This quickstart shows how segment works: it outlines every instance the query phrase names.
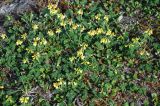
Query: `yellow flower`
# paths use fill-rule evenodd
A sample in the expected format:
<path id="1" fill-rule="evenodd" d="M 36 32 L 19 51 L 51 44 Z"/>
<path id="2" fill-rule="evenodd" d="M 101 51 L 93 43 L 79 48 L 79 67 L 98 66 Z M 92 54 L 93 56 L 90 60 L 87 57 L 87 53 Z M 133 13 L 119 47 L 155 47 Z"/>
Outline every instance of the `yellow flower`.
<path id="1" fill-rule="evenodd" d="M 25 40 L 27 36 L 27 34 L 25 33 L 21 35 L 21 38 Z"/>
<path id="2" fill-rule="evenodd" d="M 2 34 L 1 37 L 3 39 L 5 39 L 7 37 L 6 34 Z"/>
<path id="3" fill-rule="evenodd" d="M 57 81 L 56 83 L 53 83 L 53 87 L 57 89 L 58 89 L 60 85 Z"/>
<path id="4" fill-rule="evenodd" d="M 102 38 L 100 41 L 100 43 L 104 43 L 105 44 L 110 42 L 109 39 L 105 38 Z"/>
<path id="5" fill-rule="evenodd" d="M 77 57 L 79 57 L 83 60 L 85 57 L 83 54 L 83 49 L 81 47 L 81 49 L 77 51 Z"/>
<path id="6" fill-rule="evenodd" d="M 54 14 L 58 13 L 58 10 L 54 9 L 51 9 L 50 12 L 51 15 L 56 15 Z"/>
<path id="7" fill-rule="evenodd" d="M 21 61 L 25 64 L 29 62 L 28 58 L 25 58 Z"/>
<path id="8" fill-rule="evenodd" d="M 59 24 L 64 27 L 66 26 L 66 25 L 65 21 L 63 21 Z"/>
<path id="9" fill-rule="evenodd" d="M 85 50 L 88 46 L 88 44 L 84 43 L 81 45 L 83 47 L 80 49 Z"/>
<path id="10" fill-rule="evenodd" d="M 88 61 L 85 61 L 81 63 L 85 65 L 89 65 L 92 64 Z"/>
<path id="11" fill-rule="evenodd" d="M 69 25 L 72 25 L 73 23 L 72 19 L 69 19 L 68 22 Z"/>
<path id="12" fill-rule="evenodd" d="M 64 82 L 62 78 L 60 78 L 56 81 L 58 82 L 53 83 L 53 87 L 57 89 L 61 86 Z"/>
<path id="13" fill-rule="evenodd" d="M 59 27 L 57 30 L 56 28 L 56 33 L 58 33 L 58 35 L 61 31 L 61 29 Z"/>
<path id="14" fill-rule="evenodd" d="M 35 24 L 31 27 L 35 30 L 39 29 L 38 28 L 38 25 Z"/>
<path id="15" fill-rule="evenodd" d="M 29 97 L 22 97 L 18 100 L 20 100 L 20 103 L 28 103 L 29 99 Z"/>
<path id="16" fill-rule="evenodd" d="M 102 34 L 104 32 L 102 28 L 97 28 L 96 30 L 97 34 Z"/>
<path id="17" fill-rule="evenodd" d="M 107 24 L 109 20 L 109 18 L 106 14 L 104 18 L 104 19 Z"/>
<path id="18" fill-rule="evenodd" d="M 76 12 L 80 15 L 83 15 L 83 11 L 81 9 Z"/>
<path id="19" fill-rule="evenodd" d="M 79 58 L 82 54 L 83 56 L 83 50 L 81 49 L 77 51 L 77 55 Z"/>
<path id="20" fill-rule="evenodd" d="M 33 60 L 38 60 L 40 56 L 40 53 L 38 52 L 32 55 Z"/>
<path id="21" fill-rule="evenodd" d="M 141 50 L 140 53 L 140 55 L 144 55 L 145 54 L 145 50 Z"/>
<path id="22" fill-rule="evenodd" d="M 72 62 L 77 58 L 73 56 L 74 57 L 70 57 L 69 59 L 71 63 Z"/>
<path id="23" fill-rule="evenodd" d="M 132 42 L 135 43 L 139 42 L 140 38 L 132 38 Z"/>
<path id="24" fill-rule="evenodd" d="M 26 48 L 26 51 L 29 53 L 33 53 L 33 50 L 32 50 L 28 48 Z"/>
<path id="25" fill-rule="evenodd" d="M 95 30 L 91 30 L 87 33 L 91 36 L 97 35 L 96 34 L 97 32 Z"/>
<path id="26" fill-rule="evenodd" d="M 40 39 L 39 37 L 35 37 L 37 38 L 33 38 L 33 46 L 37 46 L 38 42 Z"/>
<path id="27" fill-rule="evenodd" d="M 146 30 L 144 33 L 150 35 L 154 34 L 153 33 L 153 30 L 151 29 Z"/>
<path id="28" fill-rule="evenodd" d="M 43 38 L 42 37 L 42 41 L 39 43 L 45 45 L 47 44 L 47 40 Z"/>
<path id="29" fill-rule="evenodd" d="M 24 41 L 18 40 L 16 41 L 16 45 L 21 45 L 23 42 Z"/>
<path id="30" fill-rule="evenodd" d="M 38 37 L 34 38 L 33 40 L 37 42 L 38 41 L 41 39 Z"/>
<path id="31" fill-rule="evenodd" d="M 100 20 L 100 16 L 102 15 L 98 14 L 95 16 L 96 21 L 97 20 Z"/>
<path id="32" fill-rule="evenodd" d="M 112 35 L 112 31 L 109 29 L 106 33 L 106 35 Z"/>
<path id="33" fill-rule="evenodd" d="M 74 68 L 74 70 L 75 70 L 77 74 L 80 74 L 84 71 L 79 68 Z"/>
<path id="34" fill-rule="evenodd" d="M 85 27 L 83 26 L 80 31 L 81 32 L 83 32 L 85 29 Z"/>
<path id="35" fill-rule="evenodd" d="M 1 84 L 0 89 L 4 89 L 4 85 L 3 87 Z"/>
<path id="36" fill-rule="evenodd" d="M 49 10 L 51 15 L 53 15 L 57 13 L 58 11 L 59 10 L 55 8 L 57 8 L 57 5 L 55 4 L 49 4 L 48 7 Z"/>
<path id="37" fill-rule="evenodd" d="M 33 42 L 33 46 L 37 46 L 38 43 L 37 42 Z"/>
<path id="38" fill-rule="evenodd" d="M 72 30 L 73 28 L 74 30 L 78 28 L 80 26 L 77 24 L 73 24 L 72 26 Z"/>
<path id="39" fill-rule="evenodd" d="M 61 13 L 62 14 L 58 14 L 57 17 L 61 19 L 59 20 L 64 20 L 66 16 Z"/>
<path id="40" fill-rule="evenodd" d="M 51 3 L 47 6 L 49 10 L 51 10 L 57 8 L 57 5 L 55 4 L 51 4 Z"/>
<path id="41" fill-rule="evenodd" d="M 46 33 L 50 36 L 53 36 L 54 34 L 55 33 L 51 30 L 50 30 Z"/>

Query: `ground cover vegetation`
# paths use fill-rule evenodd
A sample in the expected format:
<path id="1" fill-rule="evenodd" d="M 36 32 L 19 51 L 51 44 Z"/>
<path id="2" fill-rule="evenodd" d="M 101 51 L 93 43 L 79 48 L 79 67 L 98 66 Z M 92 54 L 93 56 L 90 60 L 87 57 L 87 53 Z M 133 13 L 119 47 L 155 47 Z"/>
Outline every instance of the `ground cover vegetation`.
<path id="1" fill-rule="evenodd" d="M 19 18 L 14 19 L 12 15 L 7 15 L 4 24 L 7 33 L 2 33 L 0 37 L 0 105 L 7 106 L 51 106 L 55 105 L 62 106 L 119 106 L 156 106 L 160 105 L 160 24 L 160 12 L 159 0 L 107 0 L 109 1 L 102 0 L 98 1 L 86 0 L 74 0 L 76 1 L 51 2 L 42 8 L 39 13 L 27 12 L 19 15 Z"/>

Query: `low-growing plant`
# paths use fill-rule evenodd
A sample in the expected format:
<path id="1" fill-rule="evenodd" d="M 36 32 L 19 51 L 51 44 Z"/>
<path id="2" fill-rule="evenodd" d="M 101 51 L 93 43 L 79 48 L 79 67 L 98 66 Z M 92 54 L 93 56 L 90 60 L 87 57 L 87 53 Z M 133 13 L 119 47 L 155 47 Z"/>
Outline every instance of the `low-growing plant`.
<path id="1" fill-rule="evenodd" d="M 77 7 L 73 9 L 70 8 L 63 12 L 58 8 L 56 4 L 49 4 L 48 7 L 38 14 L 28 13 L 23 14 L 19 20 L 17 20 L 11 24 L 12 17 L 8 16 L 5 23 L 6 32 L 0 36 L 0 64 L 1 68 L 0 85 L 0 104 L 14 106 L 20 105 L 24 106 L 37 105 L 44 105 L 49 106 L 55 104 L 64 106 L 67 105 L 112 105 L 120 104 L 126 106 L 135 104 L 141 100 L 143 105 L 152 104 L 159 105 L 159 94 L 146 88 L 151 82 L 154 89 L 155 84 L 159 83 L 158 77 L 159 79 L 160 61 L 159 59 L 160 55 L 160 44 L 154 36 L 154 32 L 152 28 L 149 28 L 139 35 L 135 35 L 129 32 L 119 32 L 120 30 L 117 19 L 119 16 L 109 5 L 108 8 L 104 9 L 99 2 L 92 2 L 88 3 L 87 0 L 83 0 L 81 1 L 77 0 L 70 5 Z M 152 94 L 148 98 L 148 92 Z"/>

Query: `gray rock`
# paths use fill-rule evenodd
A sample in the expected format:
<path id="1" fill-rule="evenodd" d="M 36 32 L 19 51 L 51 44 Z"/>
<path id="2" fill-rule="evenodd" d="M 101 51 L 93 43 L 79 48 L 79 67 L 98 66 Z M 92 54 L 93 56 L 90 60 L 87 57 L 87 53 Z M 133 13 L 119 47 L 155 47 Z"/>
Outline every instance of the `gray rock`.
<path id="1" fill-rule="evenodd" d="M 14 0 L 13 2 L 9 4 L 3 5 L 0 7 L 0 16 L 8 14 L 13 13 L 19 14 L 27 11 L 32 10 L 32 9 L 35 5 L 36 8 L 36 2 L 31 0 Z"/>

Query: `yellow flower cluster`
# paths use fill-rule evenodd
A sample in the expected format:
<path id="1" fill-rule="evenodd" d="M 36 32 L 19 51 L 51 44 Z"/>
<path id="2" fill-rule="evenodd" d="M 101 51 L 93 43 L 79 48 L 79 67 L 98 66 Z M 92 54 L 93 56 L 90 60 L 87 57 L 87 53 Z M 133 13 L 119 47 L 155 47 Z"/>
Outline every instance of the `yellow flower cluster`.
<path id="1" fill-rule="evenodd" d="M 0 89 L 4 89 L 4 85 L 3 87 L 1 84 Z"/>
<path id="2" fill-rule="evenodd" d="M 29 62 L 28 58 L 24 58 L 22 61 L 24 64 L 29 63 Z"/>
<path id="3" fill-rule="evenodd" d="M 98 20 L 100 20 L 101 14 L 97 14 L 96 16 L 95 14 L 95 19 Z"/>
<path id="4" fill-rule="evenodd" d="M 85 58 L 84 54 L 84 50 L 88 47 L 88 44 L 85 44 L 85 43 L 80 46 L 82 46 L 77 52 L 77 57 L 79 57 L 83 60 Z"/>
<path id="5" fill-rule="evenodd" d="M 95 34 L 100 34 L 104 33 L 104 30 L 101 28 L 97 28 L 96 31 L 97 33 Z"/>
<path id="6" fill-rule="evenodd" d="M 56 28 L 56 32 L 58 35 L 61 31 L 61 29 L 59 27 L 57 30 Z"/>
<path id="7" fill-rule="evenodd" d="M 79 68 L 74 68 L 74 70 L 75 70 L 77 74 L 80 74 L 84 71 Z"/>
<path id="8" fill-rule="evenodd" d="M 145 55 L 149 56 L 150 54 L 144 49 L 140 51 L 139 54 L 141 55 Z"/>
<path id="9" fill-rule="evenodd" d="M 3 39 L 5 39 L 7 37 L 6 34 L 2 34 L 0 37 Z"/>
<path id="10" fill-rule="evenodd" d="M 49 4 L 48 7 L 49 10 L 51 15 L 55 15 L 58 11 L 57 6 L 56 4 Z"/>
<path id="11" fill-rule="evenodd" d="M 27 33 L 25 33 L 21 35 L 21 37 L 24 41 L 27 37 Z"/>
<path id="12" fill-rule="evenodd" d="M 110 40 L 106 38 L 102 38 L 100 41 L 100 43 L 107 44 L 105 43 L 110 43 Z"/>
<path id="13" fill-rule="evenodd" d="M 61 20 L 63 20 L 67 17 L 61 13 L 56 16 Z"/>
<path id="14" fill-rule="evenodd" d="M 110 35 L 115 36 L 114 32 L 112 32 L 109 28 L 108 31 L 107 30 L 106 35 Z"/>
<path id="15" fill-rule="evenodd" d="M 17 40 L 16 43 L 17 46 L 22 44 L 24 42 L 21 40 Z"/>
<path id="16" fill-rule="evenodd" d="M 39 40 L 40 42 L 40 38 L 38 37 L 34 38 L 33 39 L 33 46 L 37 46 L 38 42 Z"/>
<path id="17" fill-rule="evenodd" d="M 50 36 L 53 36 L 54 34 L 53 30 L 49 29 L 51 30 L 48 30 L 47 34 Z"/>
<path id="18" fill-rule="evenodd" d="M 37 24 L 33 24 L 35 25 L 32 25 L 33 30 L 37 30 L 38 29 L 38 25 Z"/>
<path id="19" fill-rule="evenodd" d="M 59 24 L 64 27 L 66 26 L 66 22 L 64 21 L 63 21 Z"/>
<path id="20" fill-rule="evenodd" d="M 72 62 L 77 58 L 73 56 L 69 58 L 70 62 Z"/>
<path id="21" fill-rule="evenodd" d="M 76 12 L 78 13 L 76 14 L 83 15 L 83 11 L 84 10 L 80 9 Z"/>
<path id="22" fill-rule="evenodd" d="M 87 33 L 91 36 L 95 36 L 96 34 L 96 30 L 91 30 Z"/>
<path id="23" fill-rule="evenodd" d="M 41 38 L 43 39 L 40 41 L 41 46 L 42 44 L 45 45 L 47 44 L 47 40 L 45 38 Z"/>
<path id="24" fill-rule="evenodd" d="M 40 56 L 40 53 L 38 51 L 36 54 L 35 52 L 32 56 L 33 60 L 38 60 Z"/>
<path id="25" fill-rule="evenodd" d="M 94 36 L 99 34 L 103 34 L 104 32 L 105 31 L 101 28 L 97 28 L 96 30 L 91 30 L 87 33 L 91 36 Z"/>
<path id="26" fill-rule="evenodd" d="M 109 18 L 106 14 L 104 17 L 105 22 L 108 23 L 109 19 Z"/>
<path id="27" fill-rule="evenodd" d="M 132 42 L 136 43 L 139 42 L 140 38 L 132 38 Z"/>
<path id="28" fill-rule="evenodd" d="M 153 33 L 153 30 L 151 29 L 146 30 L 144 33 L 150 35 L 154 34 Z"/>
<path id="29" fill-rule="evenodd" d="M 29 97 L 22 97 L 19 99 L 20 103 L 28 103 L 29 99 Z"/>
<path id="30" fill-rule="evenodd" d="M 79 26 L 78 24 L 72 24 L 72 29 L 76 30 Z"/>
<path id="31" fill-rule="evenodd" d="M 53 83 L 53 87 L 57 89 L 61 86 L 64 82 L 62 78 L 61 78 L 56 81 L 58 82 Z"/>
<path id="32" fill-rule="evenodd" d="M 32 50 L 28 48 L 26 48 L 26 51 L 29 53 L 34 53 L 33 50 Z"/>

